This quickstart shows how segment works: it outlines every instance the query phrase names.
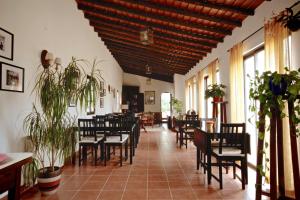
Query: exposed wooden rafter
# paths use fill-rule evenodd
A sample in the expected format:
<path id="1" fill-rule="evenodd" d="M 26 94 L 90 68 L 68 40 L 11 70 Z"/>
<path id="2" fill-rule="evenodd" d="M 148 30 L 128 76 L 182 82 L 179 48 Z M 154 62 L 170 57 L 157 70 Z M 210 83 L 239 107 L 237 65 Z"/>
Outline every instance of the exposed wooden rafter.
<path id="1" fill-rule="evenodd" d="M 146 71 L 145 67 L 147 64 L 151 66 L 153 73 L 150 77 L 170 82 L 173 82 L 173 76 L 175 73 L 182 74 L 186 73 L 201 60 L 222 42 L 226 36 L 231 34 L 234 28 L 242 26 L 242 21 L 249 15 L 253 15 L 255 8 L 261 4 L 264 0 L 235 0 L 231 1 L 217 0 L 110 0 L 76 0 L 79 9 L 83 11 L 85 17 L 98 35 L 102 40 L 125 72 L 136 74 L 144 76 Z M 152 27 L 154 44 L 146 46 L 140 42 L 140 32 L 147 27 Z"/>

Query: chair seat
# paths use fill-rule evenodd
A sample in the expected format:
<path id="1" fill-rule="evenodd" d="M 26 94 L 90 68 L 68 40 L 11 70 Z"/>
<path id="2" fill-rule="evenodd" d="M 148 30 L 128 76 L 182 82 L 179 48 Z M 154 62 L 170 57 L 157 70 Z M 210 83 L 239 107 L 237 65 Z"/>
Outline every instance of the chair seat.
<path id="1" fill-rule="evenodd" d="M 82 144 L 85 143 L 94 143 L 94 144 L 98 143 L 105 138 L 102 136 L 97 136 L 97 140 L 96 141 L 94 137 L 84 137 L 78 142 Z"/>
<path id="2" fill-rule="evenodd" d="M 194 133 L 195 129 L 193 128 L 187 128 L 189 129 L 184 129 L 183 132 L 188 133 Z"/>
<path id="3" fill-rule="evenodd" d="M 221 156 L 244 156 L 244 154 L 242 154 L 240 149 L 233 147 L 222 147 L 222 154 L 219 153 L 219 149 L 218 147 L 214 147 L 213 149 L 213 153 L 216 155 Z"/>
<path id="4" fill-rule="evenodd" d="M 122 140 L 120 140 L 120 136 L 107 136 L 106 139 L 105 143 L 121 143 L 119 144 L 126 142 L 127 139 L 128 141 L 129 135 L 127 134 L 122 134 Z"/>

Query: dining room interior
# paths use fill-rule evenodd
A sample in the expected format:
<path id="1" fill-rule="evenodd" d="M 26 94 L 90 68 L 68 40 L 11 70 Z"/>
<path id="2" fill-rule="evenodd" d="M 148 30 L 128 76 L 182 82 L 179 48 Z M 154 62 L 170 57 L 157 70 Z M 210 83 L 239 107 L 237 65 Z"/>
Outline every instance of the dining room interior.
<path id="1" fill-rule="evenodd" d="M 135 200 L 236 199 L 255 200 L 300 199 L 300 53 L 300 0 L 63 0 L 0 0 L 0 200 L 68 200 Z"/>

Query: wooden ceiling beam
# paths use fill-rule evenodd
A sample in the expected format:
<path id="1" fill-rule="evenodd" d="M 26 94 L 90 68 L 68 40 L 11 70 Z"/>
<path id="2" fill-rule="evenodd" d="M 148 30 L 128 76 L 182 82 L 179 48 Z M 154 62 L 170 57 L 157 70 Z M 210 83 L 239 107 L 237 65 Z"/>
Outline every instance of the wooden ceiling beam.
<path id="1" fill-rule="evenodd" d="M 201 30 L 212 33 L 216 33 L 223 36 L 227 35 L 231 35 L 232 31 L 219 26 L 209 26 L 190 21 L 180 20 L 177 16 L 176 18 L 167 16 L 166 15 L 162 16 L 158 14 L 149 13 L 149 12 L 126 7 L 118 4 L 115 2 L 111 2 L 90 0 L 78 1 L 79 5 L 83 5 L 101 11 L 106 9 L 112 9 L 116 11 L 121 11 L 124 16 L 130 15 L 135 18 L 139 19 L 143 18 L 145 20 L 150 18 L 152 22 L 155 22 L 151 19 L 157 20 L 159 24 L 167 22 L 169 26 L 172 25 L 173 27 L 180 26 Z M 208 15 L 198 14 L 206 18 L 206 20 L 210 19 L 210 21 L 221 23 L 225 23 L 229 21 L 224 18 L 216 17 L 212 17 Z M 154 5 L 155 9 L 159 9 L 161 10 L 168 9 L 166 10 L 172 9 L 167 7 L 159 6 Z M 230 20 L 232 23 L 235 22 L 237 23 L 229 25 L 241 26 L 241 22 Z M 137 1 L 132 1 L 136 4 L 142 5 L 148 3 L 146 2 L 138 3 Z M 173 9 L 178 11 L 177 13 L 171 12 L 174 14 L 180 13 L 180 10 L 181 9 Z"/>
<path id="2" fill-rule="evenodd" d="M 230 25 L 236 26 L 240 27 L 242 24 L 241 22 L 237 20 L 220 17 L 209 15 L 197 12 L 197 11 L 192 12 L 188 10 L 181 9 L 175 8 L 169 6 L 165 6 L 157 5 L 156 3 L 148 1 L 142 1 L 144 2 L 132 0 L 126 0 L 125 2 L 133 4 L 140 6 L 144 6 L 153 9 L 158 10 L 162 10 L 162 11 L 171 13 L 172 15 L 176 14 L 180 14 L 181 15 L 195 18 L 205 20 L 212 22 Z M 93 0 L 88 0 L 91 1 L 95 1 Z"/>
<path id="3" fill-rule="evenodd" d="M 173 76 L 168 76 L 155 73 L 153 73 L 150 75 L 146 75 L 144 71 L 136 69 L 132 69 L 131 67 L 125 65 L 121 65 L 121 66 L 124 70 L 124 72 L 132 74 L 141 76 L 149 78 L 163 81 L 172 83 L 174 82 L 173 80 Z"/>
<path id="4" fill-rule="evenodd" d="M 131 18 L 117 14 L 118 13 L 113 13 L 106 11 L 101 12 L 101 14 L 94 11 L 88 7 L 87 9 L 86 6 L 80 6 L 79 4 L 79 9 L 83 10 L 86 18 L 91 20 L 96 19 L 96 20 L 100 17 L 108 17 L 121 20 L 125 20 L 129 22 L 137 23 L 144 26 L 151 26 L 151 27 L 163 30 L 174 32 L 178 34 L 181 34 L 194 37 L 195 38 L 202 39 L 207 41 L 209 40 L 213 42 L 223 42 L 223 38 L 225 37 L 219 37 L 201 34 L 186 30 L 184 30 L 170 26 L 151 22 L 139 19 L 133 18 Z"/>
<path id="5" fill-rule="evenodd" d="M 147 49 L 145 48 L 143 49 L 133 44 L 125 44 L 109 39 L 105 39 L 104 41 L 107 46 L 108 44 L 108 48 L 111 46 L 116 46 L 124 49 L 125 50 L 132 50 L 135 52 L 141 51 L 141 52 L 150 54 L 154 55 L 158 57 L 163 56 L 163 55 L 171 57 L 175 57 L 175 56 L 179 58 L 188 60 L 189 61 L 195 61 L 195 62 L 199 61 L 202 57 L 195 57 L 182 55 L 174 53 L 170 53 L 162 51 L 155 49 Z"/>
<path id="6" fill-rule="evenodd" d="M 175 73 L 179 73 L 181 74 L 186 72 L 188 70 L 186 69 L 174 69 L 172 68 L 161 70 L 161 68 L 167 68 L 163 65 L 149 65 L 151 68 L 152 73 L 160 73 L 166 75 L 173 75 Z M 127 65 L 144 71 L 145 74 L 146 72 L 146 67 L 145 63 L 141 62 L 137 60 L 134 62 L 128 62 L 126 57 L 118 56 L 117 56 L 120 65 L 125 64 Z"/>
<path id="7" fill-rule="evenodd" d="M 145 61 L 150 60 L 158 60 L 166 64 L 173 65 L 181 65 L 187 67 L 185 68 L 193 66 L 198 62 L 192 62 L 181 59 L 177 59 L 173 57 L 171 57 L 167 55 L 162 55 L 158 56 L 156 55 L 152 55 L 148 53 L 149 56 L 148 57 L 146 52 L 142 52 L 136 53 L 134 52 L 138 52 L 136 50 L 129 48 L 125 48 L 125 49 L 121 47 L 113 45 L 110 45 L 111 51 L 111 53 L 129 54 L 133 60 L 135 57 L 136 56 L 134 55 L 143 57 Z"/>
<path id="8" fill-rule="evenodd" d="M 175 42 L 196 47 L 200 49 L 207 49 L 210 53 L 212 47 L 213 48 L 214 48 L 218 45 L 215 43 L 213 43 L 202 41 L 192 39 L 182 36 L 176 36 L 166 33 L 158 31 L 154 31 L 154 37 L 157 37 L 164 40 L 174 40 Z M 122 20 L 114 21 L 110 21 L 108 24 L 107 20 L 106 20 L 99 18 L 96 20 L 90 20 L 90 25 L 96 27 L 102 26 L 118 30 L 121 29 L 128 32 L 136 32 L 134 33 L 140 32 L 140 31 L 142 27 L 138 24 L 126 23 L 126 21 L 120 21 Z"/>
<path id="9" fill-rule="evenodd" d="M 165 51 L 158 49 L 148 47 L 139 45 L 134 43 L 132 43 L 118 39 L 117 39 L 110 37 L 102 37 L 103 41 L 107 44 L 113 44 L 121 46 L 125 48 L 134 48 L 135 51 L 141 51 L 150 53 L 154 54 L 158 56 L 164 55 L 175 56 L 179 57 L 183 59 L 191 60 L 191 61 L 195 60 L 199 61 L 199 59 L 202 59 L 202 56 L 200 55 L 197 56 L 185 55 L 171 52 L 169 48 L 169 51 Z M 100 36 L 101 38 L 101 35 Z"/>
<path id="10" fill-rule="evenodd" d="M 168 60 L 163 58 L 150 55 L 149 55 L 142 53 L 133 53 L 133 51 L 126 51 L 117 47 L 115 47 L 111 46 L 111 52 L 113 53 L 117 53 L 117 54 L 130 56 L 132 59 L 136 58 L 140 58 L 144 60 L 145 62 L 149 61 L 153 61 L 165 64 L 168 64 L 174 66 L 179 66 L 184 67 L 184 65 L 187 69 L 187 65 L 189 67 L 195 64 L 195 62 L 191 63 L 187 63 L 186 61 L 182 61 Z"/>
<path id="11" fill-rule="evenodd" d="M 215 3 L 207 1 L 191 0 L 176 0 L 182 2 L 196 5 L 201 6 L 208 8 L 211 8 L 219 10 L 229 11 L 231 12 L 240 14 L 245 15 L 249 15 L 253 16 L 254 14 L 254 9 L 247 9 L 234 6 L 223 4 Z"/>
<path id="12" fill-rule="evenodd" d="M 195 48 L 189 48 L 182 46 L 174 44 L 167 43 L 164 41 L 158 40 L 154 40 L 154 44 L 151 45 L 152 48 L 162 49 L 163 50 L 167 50 L 173 48 L 175 49 L 173 51 L 177 52 L 181 54 L 193 55 L 197 56 L 198 55 L 206 56 L 206 53 L 208 52 L 201 51 Z M 114 30 L 103 28 L 98 27 L 94 30 L 99 33 L 97 34 L 105 35 L 109 37 L 117 38 L 123 40 L 125 37 L 126 39 L 124 40 L 129 41 L 138 44 L 139 44 L 143 45 L 140 43 L 140 39 L 139 35 L 134 35 L 130 33 L 126 33 Z"/>
<path id="13" fill-rule="evenodd" d="M 167 46 L 171 45 L 174 46 L 178 46 L 182 48 L 184 50 L 196 52 L 201 52 L 206 54 L 206 53 L 210 52 L 210 48 L 204 48 L 200 46 L 196 46 L 190 43 L 187 43 L 183 41 L 171 39 L 172 38 L 167 38 L 159 36 L 154 33 L 154 43 L 157 44 L 163 44 L 164 46 L 168 45 Z M 126 30 L 121 28 L 117 29 L 117 27 L 111 26 L 102 25 L 102 26 L 97 25 L 93 25 L 96 32 L 100 32 L 104 31 L 119 33 L 124 34 L 128 34 L 132 36 L 133 37 L 137 37 L 139 38 L 141 32 L 136 30 L 134 31 L 130 29 Z"/>
<path id="14" fill-rule="evenodd" d="M 118 57 L 119 58 L 126 58 L 126 60 L 125 61 L 129 63 L 134 63 L 138 62 L 141 63 L 144 68 L 147 64 L 155 69 L 163 71 L 178 70 L 186 70 L 191 66 L 189 66 L 182 64 L 171 64 L 163 62 L 158 60 L 152 59 L 153 60 L 148 60 L 143 57 L 140 57 L 136 55 L 135 54 L 133 58 L 132 55 L 126 55 L 125 53 L 121 53 L 117 51 L 113 51 L 112 53 L 113 55 Z M 166 68 L 161 68 L 159 67 L 163 66 Z"/>

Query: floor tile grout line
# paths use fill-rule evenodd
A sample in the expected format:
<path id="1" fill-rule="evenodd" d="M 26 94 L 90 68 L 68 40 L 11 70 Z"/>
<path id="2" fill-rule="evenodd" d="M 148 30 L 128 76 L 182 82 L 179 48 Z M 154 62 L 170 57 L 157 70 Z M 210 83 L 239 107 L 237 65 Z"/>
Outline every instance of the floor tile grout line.
<path id="1" fill-rule="evenodd" d="M 197 200 L 198 198 L 198 197 L 194 191 L 194 189 L 193 189 L 189 179 L 186 174 L 183 168 L 182 167 L 181 163 L 179 161 L 177 156 L 176 155 L 176 160 L 180 167 L 185 177 L 186 180 L 187 178 L 188 183 L 191 188 L 193 193 L 196 198 Z"/>
<path id="2" fill-rule="evenodd" d="M 113 171 L 112 169 L 109 175 L 101 189 L 98 195 L 97 196 L 96 200 L 98 200 L 100 196 L 103 191 L 103 190 L 111 176 L 112 176 Z"/>
<path id="3" fill-rule="evenodd" d="M 127 186 L 129 180 L 130 174 L 131 176 L 132 166 L 130 166 L 130 167 L 127 179 L 125 184 L 121 198 L 121 200 L 123 199 Z"/>
<path id="4" fill-rule="evenodd" d="M 89 175 L 89 179 L 88 177 L 87 180 L 84 181 L 81 185 L 76 191 L 72 198 L 71 199 L 71 200 L 75 198 L 75 197 L 79 192 L 83 185 L 90 179 L 92 175 Z M 79 174 L 78 176 L 80 176 Z"/>

